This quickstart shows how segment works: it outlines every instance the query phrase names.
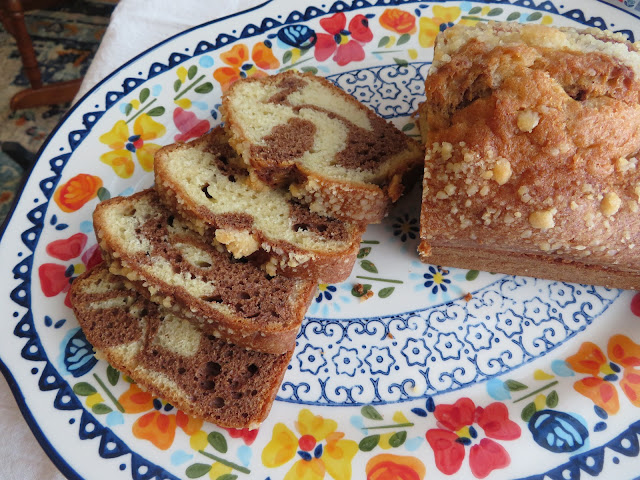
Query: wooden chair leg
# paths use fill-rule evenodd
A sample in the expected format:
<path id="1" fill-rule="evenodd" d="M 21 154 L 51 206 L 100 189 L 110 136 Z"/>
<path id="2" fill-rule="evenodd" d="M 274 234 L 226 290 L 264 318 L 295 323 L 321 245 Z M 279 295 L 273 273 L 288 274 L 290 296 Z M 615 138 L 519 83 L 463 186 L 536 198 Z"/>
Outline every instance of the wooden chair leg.
<path id="1" fill-rule="evenodd" d="M 20 0 L 5 0 L 3 5 L 6 12 L 7 19 L 11 24 L 11 32 L 16 40 L 24 68 L 32 89 L 39 89 L 42 85 L 42 80 L 36 56 L 31 38 L 26 28 L 24 17 L 24 11 Z"/>
<path id="2" fill-rule="evenodd" d="M 60 104 L 70 102 L 74 97 L 80 88 L 83 78 L 73 80 L 48 84 L 36 89 L 25 89 L 18 92 L 10 99 L 10 107 L 13 111 L 21 109 L 30 108 L 47 105 Z"/>

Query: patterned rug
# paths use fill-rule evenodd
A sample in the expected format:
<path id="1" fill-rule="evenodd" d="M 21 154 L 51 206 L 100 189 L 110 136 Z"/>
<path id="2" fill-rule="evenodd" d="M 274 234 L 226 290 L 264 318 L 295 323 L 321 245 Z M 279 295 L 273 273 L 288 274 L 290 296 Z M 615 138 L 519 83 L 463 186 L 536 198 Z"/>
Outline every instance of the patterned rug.
<path id="1" fill-rule="evenodd" d="M 18 91 L 29 86 L 28 80 L 25 76 L 15 40 L 0 26 L 0 141 L 4 153 L 0 153 L 0 225 L 10 209 L 23 176 L 36 152 L 67 110 L 68 104 L 42 107 L 11 112 L 8 101 Z M 25 13 L 25 21 L 34 45 L 44 83 L 80 78 L 84 74 L 90 63 L 108 24 L 111 13 L 115 5 L 113 1 L 87 0 L 74 0 L 61 3 L 59 8 L 48 10 L 34 10 Z M 5 142 L 15 142 L 20 145 L 12 145 Z"/>

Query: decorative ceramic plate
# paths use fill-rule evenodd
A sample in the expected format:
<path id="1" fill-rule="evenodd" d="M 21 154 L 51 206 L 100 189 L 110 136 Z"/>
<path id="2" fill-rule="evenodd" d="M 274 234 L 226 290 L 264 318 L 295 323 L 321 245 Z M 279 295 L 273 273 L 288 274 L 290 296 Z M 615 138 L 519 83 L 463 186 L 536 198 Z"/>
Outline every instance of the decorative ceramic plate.
<path id="1" fill-rule="evenodd" d="M 323 75 L 414 137 L 418 133 L 411 116 L 422 99 L 436 33 L 456 23 L 472 24 L 492 20 L 608 28 L 635 40 L 640 33 L 636 2 L 502 0 L 488 3 L 449 1 L 307 2 L 274 0 L 255 9 L 186 31 L 131 61 L 102 82 L 76 106 L 49 139 L 4 232 L 0 252 L 4 317 L 0 325 L 1 366 L 32 430 L 57 466 L 70 478 L 105 479 L 357 479 L 492 478 L 573 479 L 593 477 L 629 479 L 639 474 L 640 392 L 640 298 L 632 292 L 425 265 L 417 260 L 419 191 L 404 198 L 383 224 L 367 229 L 351 279 L 340 285 L 320 285 L 298 338 L 295 353 L 269 418 L 258 431 L 226 430 L 188 417 L 172 406 L 145 393 L 103 361 L 95 358 L 68 305 L 67 294 L 71 280 L 100 260 L 90 218 L 96 203 L 111 196 L 126 195 L 151 185 L 153 154 L 161 145 L 198 137 L 220 121 L 220 96 L 232 81 L 242 77 L 270 74 L 294 68 Z M 374 295 L 361 302 L 356 282 Z"/>

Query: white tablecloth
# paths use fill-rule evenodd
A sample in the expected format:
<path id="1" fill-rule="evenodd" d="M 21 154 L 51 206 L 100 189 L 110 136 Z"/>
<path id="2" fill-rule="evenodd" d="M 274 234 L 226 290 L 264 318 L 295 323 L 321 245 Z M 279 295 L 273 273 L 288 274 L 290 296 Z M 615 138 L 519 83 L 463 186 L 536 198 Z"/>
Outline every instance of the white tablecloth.
<path id="1" fill-rule="evenodd" d="M 159 42 L 190 27 L 246 9 L 265 2 L 262 0 L 207 0 L 203 1 L 189 0 L 121 0 L 116 7 L 96 55 L 86 75 L 76 99 L 80 98 L 102 79 L 125 62 Z M 40 447 L 23 418 L 4 378 L 0 382 L 0 432 L 2 436 L 0 443 L 0 480 L 61 480 L 65 478 L 55 467 Z"/>

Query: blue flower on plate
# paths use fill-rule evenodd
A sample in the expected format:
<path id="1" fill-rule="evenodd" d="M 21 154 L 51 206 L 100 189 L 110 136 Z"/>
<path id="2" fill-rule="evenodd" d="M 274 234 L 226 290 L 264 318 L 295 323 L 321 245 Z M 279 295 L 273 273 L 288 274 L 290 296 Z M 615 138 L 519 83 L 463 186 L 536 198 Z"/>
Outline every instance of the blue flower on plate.
<path id="1" fill-rule="evenodd" d="M 423 276 L 425 280 L 424 285 L 426 288 L 431 289 L 432 294 L 436 294 L 440 291 L 447 292 L 449 283 L 451 285 L 451 281 L 447 276 L 450 272 L 447 270 L 442 269 L 442 267 L 438 266 L 429 266 L 427 272 Z"/>
<path id="2" fill-rule="evenodd" d="M 406 213 L 402 216 L 396 217 L 395 221 L 392 225 L 393 233 L 394 236 L 399 236 L 401 241 L 405 242 L 409 239 L 416 239 L 419 231 L 418 223 L 418 219 L 415 217 L 411 217 Z"/>
<path id="3" fill-rule="evenodd" d="M 279 30 L 277 35 L 278 39 L 286 45 L 296 48 L 303 49 L 308 49 L 314 46 L 317 40 L 317 36 L 314 30 L 305 25 L 289 25 Z"/>
<path id="4" fill-rule="evenodd" d="M 329 301 L 333 299 L 333 294 L 338 290 L 334 285 L 324 284 L 319 284 L 318 287 L 319 293 L 315 300 L 318 304 L 324 300 Z"/>

